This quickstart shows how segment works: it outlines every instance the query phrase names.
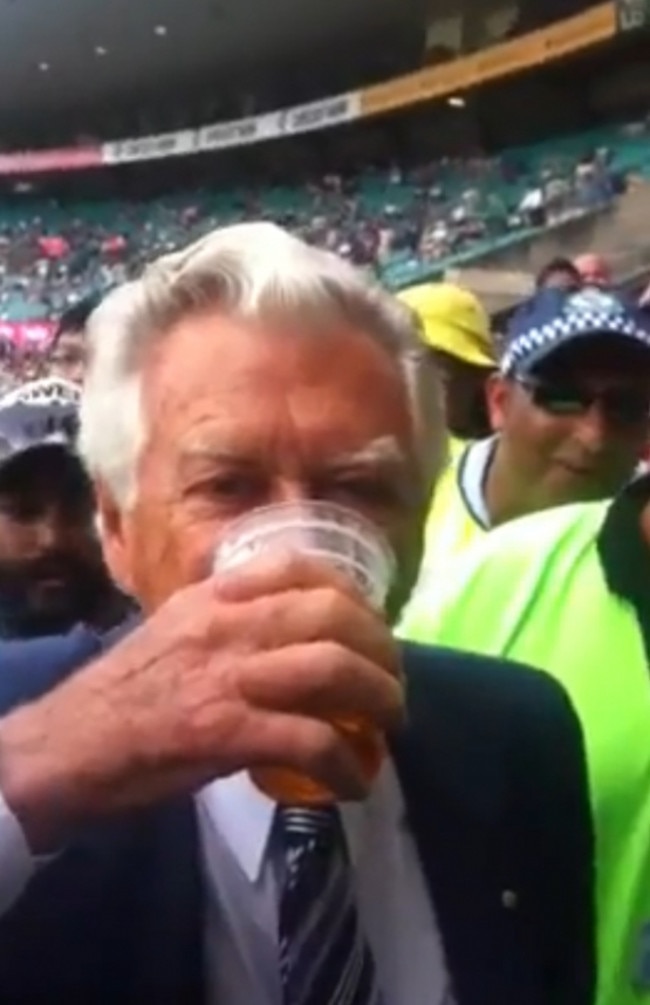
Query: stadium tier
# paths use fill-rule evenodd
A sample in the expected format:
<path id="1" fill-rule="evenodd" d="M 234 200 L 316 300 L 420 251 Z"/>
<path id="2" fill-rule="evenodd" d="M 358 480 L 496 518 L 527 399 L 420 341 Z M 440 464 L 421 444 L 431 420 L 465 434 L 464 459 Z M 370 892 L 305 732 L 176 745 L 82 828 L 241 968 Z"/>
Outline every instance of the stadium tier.
<path id="1" fill-rule="evenodd" d="M 441 273 L 449 266 L 481 257 L 499 247 L 533 237 L 545 225 L 602 208 L 624 190 L 628 176 L 650 174 L 650 133 L 641 122 L 621 128 L 595 131 L 532 147 L 511 149 L 491 158 L 445 159 L 404 168 L 397 163 L 388 171 L 369 171 L 353 177 L 326 175 L 300 187 L 278 187 L 266 189 L 190 190 L 161 199 L 136 202 L 37 200 L 12 196 L 0 201 L 0 322 L 19 323 L 49 318 L 89 291 L 107 287 L 128 276 L 146 260 L 217 225 L 258 216 L 282 222 L 309 239 L 349 257 L 360 266 L 371 268 L 394 289 Z"/>

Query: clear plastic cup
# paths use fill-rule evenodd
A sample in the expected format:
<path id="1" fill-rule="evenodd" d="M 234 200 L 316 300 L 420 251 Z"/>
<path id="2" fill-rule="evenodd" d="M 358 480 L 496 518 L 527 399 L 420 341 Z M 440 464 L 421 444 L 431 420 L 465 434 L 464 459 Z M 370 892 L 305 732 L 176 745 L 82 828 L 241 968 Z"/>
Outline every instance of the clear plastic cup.
<path id="1" fill-rule="evenodd" d="M 383 609 L 395 572 L 395 559 L 389 544 L 380 530 L 368 520 L 351 510 L 335 504 L 308 501 L 273 505 L 254 510 L 231 525 L 216 552 L 214 566 L 216 572 L 225 571 L 244 564 L 270 549 L 296 550 L 321 558 L 330 563 L 352 579 L 373 606 Z M 317 805 L 334 801 L 337 796 L 321 784 L 292 770 L 279 767 L 257 769 L 250 774 L 258 787 L 277 802 L 287 805 Z M 384 737 L 370 724 L 360 719 L 335 722 L 356 753 L 369 782 L 378 774 L 385 753 Z"/>

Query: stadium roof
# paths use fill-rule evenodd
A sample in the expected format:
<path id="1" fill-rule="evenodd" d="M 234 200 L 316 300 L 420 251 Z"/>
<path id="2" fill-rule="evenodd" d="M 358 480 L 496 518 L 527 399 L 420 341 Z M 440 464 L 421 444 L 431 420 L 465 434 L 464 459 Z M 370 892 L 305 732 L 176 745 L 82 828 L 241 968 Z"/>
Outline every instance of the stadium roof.
<path id="1" fill-rule="evenodd" d="M 84 104 L 158 85 L 195 78 L 202 72 L 223 71 L 277 55 L 331 44 L 334 49 L 336 39 L 367 24 L 385 22 L 422 6 L 419 0 L 219 0 L 0 0 L 0 114 L 68 108 L 83 96 Z"/>

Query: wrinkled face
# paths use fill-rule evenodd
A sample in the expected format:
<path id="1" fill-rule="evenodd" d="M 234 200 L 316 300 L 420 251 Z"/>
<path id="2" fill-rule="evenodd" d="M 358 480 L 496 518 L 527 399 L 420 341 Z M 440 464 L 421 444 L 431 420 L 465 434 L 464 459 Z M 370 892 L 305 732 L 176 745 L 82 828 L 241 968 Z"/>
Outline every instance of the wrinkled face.
<path id="1" fill-rule="evenodd" d="M 26 632 L 63 631 L 87 616 L 107 588 L 108 579 L 93 525 L 94 513 L 91 486 L 79 462 L 60 449 L 51 447 L 34 450 L 10 463 L 0 476 L 0 617 L 8 617 Z"/>
<path id="2" fill-rule="evenodd" d="M 79 384 L 83 384 L 86 360 L 85 336 L 83 332 L 70 330 L 61 333 L 56 342 L 49 357 L 49 370 L 51 375 Z"/>
<path id="3" fill-rule="evenodd" d="M 539 369 L 529 384 L 496 378 L 489 389 L 491 417 L 495 429 L 500 431 L 504 455 L 520 483 L 524 485 L 532 508 L 539 509 L 561 504 L 605 498 L 617 492 L 633 473 L 647 443 L 650 411 L 650 365 L 645 351 L 625 348 L 605 338 L 556 353 L 545 369 Z"/>
<path id="4" fill-rule="evenodd" d="M 387 534 L 399 559 L 400 575 L 391 607 L 395 608 L 406 599 L 417 571 L 427 495 L 415 461 L 412 422 L 406 392 L 392 359 L 363 332 L 336 325 L 324 331 L 300 331 L 295 323 L 277 327 L 234 319 L 212 312 L 188 318 L 174 327 L 145 360 L 143 375 L 143 406 L 148 434 L 137 468 L 137 502 L 126 514 L 120 514 L 104 489 L 99 492 L 106 553 L 116 577 L 148 609 L 155 608 L 178 589 L 209 574 L 215 550 L 231 522 L 254 508 L 280 502 L 317 499 L 346 505 L 370 518 Z"/>

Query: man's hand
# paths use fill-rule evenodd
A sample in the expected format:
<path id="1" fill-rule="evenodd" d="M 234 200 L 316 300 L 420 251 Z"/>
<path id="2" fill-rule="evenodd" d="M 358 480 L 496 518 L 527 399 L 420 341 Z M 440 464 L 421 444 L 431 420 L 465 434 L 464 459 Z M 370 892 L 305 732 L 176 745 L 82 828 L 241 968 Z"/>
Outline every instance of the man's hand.
<path id="1" fill-rule="evenodd" d="M 348 580 L 324 563 L 299 555 L 276 555 L 183 590 L 102 659 L 74 675 L 50 694 L 0 721 L 0 787 L 35 848 L 53 843 L 78 822 L 198 788 L 212 779 L 247 768 L 282 765 L 307 774 L 345 798 L 363 797 L 368 784 L 350 747 L 328 719 L 362 717 L 384 732 L 399 726 L 404 710 L 397 649 L 382 618 L 370 609 Z"/>

